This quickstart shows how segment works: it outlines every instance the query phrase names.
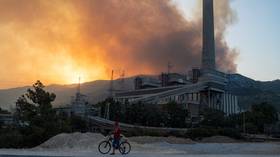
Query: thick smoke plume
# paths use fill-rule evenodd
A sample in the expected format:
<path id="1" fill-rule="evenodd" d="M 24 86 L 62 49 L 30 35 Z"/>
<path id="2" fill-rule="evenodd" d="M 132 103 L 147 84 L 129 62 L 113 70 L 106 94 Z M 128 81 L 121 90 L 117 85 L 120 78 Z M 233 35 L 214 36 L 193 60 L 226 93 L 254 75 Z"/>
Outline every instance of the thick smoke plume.
<path id="1" fill-rule="evenodd" d="M 48 83 L 70 83 L 80 75 L 86 81 L 98 79 L 107 79 L 111 69 L 124 69 L 128 75 L 145 74 L 152 74 L 166 71 L 167 63 L 170 62 L 174 65 L 173 71 L 185 72 L 193 67 L 199 67 L 202 47 L 202 33 L 201 16 L 199 13 L 193 20 L 185 19 L 173 3 L 168 0 L 68 0 L 0 0 L 0 50 L 1 60 L 0 79 L 5 81 L 0 87 L 13 86 L 30 82 L 40 79 Z M 228 0 L 215 1 L 216 20 L 216 40 L 217 60 L 218 68 L 227 72 L 236 72 L 236 66 L 235 61 L 237 54 L 234 49 L 230 48 L 224 39 L 224 34 L 228 25 L 234 21 L 235 17 L 229 4 Z"/>

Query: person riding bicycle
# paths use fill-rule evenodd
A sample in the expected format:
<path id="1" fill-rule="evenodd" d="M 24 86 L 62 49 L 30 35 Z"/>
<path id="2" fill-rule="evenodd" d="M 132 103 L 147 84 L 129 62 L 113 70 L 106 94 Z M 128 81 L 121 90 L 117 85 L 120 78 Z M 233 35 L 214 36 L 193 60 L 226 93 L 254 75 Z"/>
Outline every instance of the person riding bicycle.
<path id="1" fill-rule="evenodd" d="M 113 152 L 109 155 L 114 155 L 115 153 L 115 149 L 118 149 L 121 136 L 121 132 L 118 121 L 115 121 L 115 123 L 113 135 L 114 139 L 113 140 L 113 144 L 112 142 L 113 146 Z"/>

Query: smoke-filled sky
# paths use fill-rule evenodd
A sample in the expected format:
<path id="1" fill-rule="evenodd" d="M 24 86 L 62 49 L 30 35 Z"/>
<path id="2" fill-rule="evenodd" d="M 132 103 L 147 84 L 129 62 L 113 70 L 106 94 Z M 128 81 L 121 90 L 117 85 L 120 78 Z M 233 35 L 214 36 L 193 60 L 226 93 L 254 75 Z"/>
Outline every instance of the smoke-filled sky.
<path id="1" fill-rule="evenodd" d="M 237 20 L 231 25 L 227 27 L 225 34 L 225 38 L 227 42 L 230 47 L 235 48 L 239 53 L 237 58 L 235 62 L 237 63 L 237 72 L 249 77 L 257 80 L 268 81 L 278 79 L 280 79 L 280 64 L 279 60 L 280 56 L 279 49 L 280 37 L 280 17 L 279 19 L 280 1 L 278 0 L 230 0 L 230 5 L 238 15 Z M 188 17 L 192 13 L 191 6 L 196 6 L 196 0 L 173 0 L 178 4 L 179 8 L 183 11 L 184 15 Z"/>
<path id="2" fill-rule="evenodd" d="M 80 75 L 82 82 L 100 79 L 109 79 L 111 70 L 115 69 L 115 77 L 119 76 L 120 71 L 125 70 L 126 76 L 141 74 L 156 74 L 167 70 L 168 61 L 173 65 L 172 71 L 185 73 L 193 67 L 199 67 L 202 45 L 201 2 L 197 1 L 194 7 L 182 7 L 186 9 L 192 9 L 189 13 L 182 11 L 181 5 L 189 4 L 178 0 L 144 0 L 138 1 L 130 0 L 10 0 L 0 0 L 0 89 L 32 84 L 36 80 L 41 80 L 46 84 L 57 83 L 61 84 L 76 83 Z M 235 48 L 230 47 L 225 37 L 225 33 L 228 27 L 236 21 L 237 15 L 228 0 L 217 0 L 215 4 L 215 15 L 217 64 L 219 69 L 225 72 L 236 72 L 239 53 Z"/>

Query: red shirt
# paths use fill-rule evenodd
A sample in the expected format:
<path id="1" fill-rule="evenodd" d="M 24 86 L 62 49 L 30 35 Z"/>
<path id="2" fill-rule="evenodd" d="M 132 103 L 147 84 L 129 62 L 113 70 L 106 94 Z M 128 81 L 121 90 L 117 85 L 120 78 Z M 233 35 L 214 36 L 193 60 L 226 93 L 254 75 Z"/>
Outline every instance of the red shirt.
<path id="1" fill-rule="evenodd" d="M 117 127 L 116 129 L 115 127 L 114 134 L 114 139 L 119 139 L 120 137 L 121 132 L 119 127 Z"/>

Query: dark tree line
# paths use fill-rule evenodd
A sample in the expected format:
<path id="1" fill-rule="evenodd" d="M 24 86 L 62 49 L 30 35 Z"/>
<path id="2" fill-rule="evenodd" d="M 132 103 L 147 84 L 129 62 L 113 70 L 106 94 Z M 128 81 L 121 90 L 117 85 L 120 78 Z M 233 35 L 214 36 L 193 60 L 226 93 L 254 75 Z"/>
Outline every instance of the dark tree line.
<path id="1" fill-rule="evenodd" d="M 241 133 L 245 133 L 254 134 L 261 134 L 265 133 L 265 127 L 270 125 L 274 126 L 278 121 L 278 114 L 276 109 L 271 105 L 267 103 L 256 104 L 252 105 L 249 111 L 243 112 L 239 114 L 229 115 L 231 116 L 226 116 L 222 111 L 210 109 L 203 110 L 204 119 L 200 123 L 199 127 L 192 129 L 190 129 L 190 133 L 189 137 L 195 138 L 212 136 L 217 135 L 222 135 L 229 136 L 235 138 L 241 138 Z"/>
<path id="2" fill-rule="evenodd" d="M 36 146 L 42 143 L 52 137 L 60 133 L 64 132 L 68 132 L 79 131 L 85 129 L 86 124 L 81 118 L 73 116 L 68 118 L 66 115 L 58 115 L 55 111 L 52 106 L 52 102 L 55 100 L 56 96 L 54 93 L 50 93 L 44 90 L 44 86 L 39 80 L 34 84 L 32 89 L 28 89 L 26 93 L 17 99 L 16 104 L 16 109 L 14 115 L 15 120 L 14 124 L 4 128 L 1 126 L 0 133 L 0 147 L 10 148 L 11 147 L 15 148 L 32 147 Z"/>
<path id="3" fill-rule="evenodd" d="M 135 104 L 130 104 L 126 103 L 124 104 L 117 102 L 112 99 L 106 99 L 106 100 L 97 104 L 101 109 L 101 117 L 105 117 L 108 106 L 107 106 L 109 102 L 110 106 L 109 108 L 110 114 L 110 120 L 118 120 L 122 122 L 130 124 L 147 126 L 160 127 L 166 127 L 181 128 L 186 127 L 186 118 L 188 113 L 186 109 L 184 109 L 182 105 L 172 102 L 165 104 L 161 105 L 151 104 L 145 104 L 141 102 L 139 102 Z"/>
<path id="4" fill-rule="evenodd" d="M 122 104 L 111 99 L 106 99 L 106 100 L 97 104 L 101 109 L 101 116 L 105 117 L 107 109 L 109 103 L 111 108 L 109 108 L 110 114 L 109 120 L 118 120 L 125 123 L 138 125 L 160 127 L 164 127 L 183 128 L 189 126 L 186 122 L 188 111 L 180 104 L 173 102 L 161 105 L 149 104 L 145 104 L 140 102 L 135 104 L 127 104 L 129 103 Z M 264 133 L 265 127 L 267 125 L 271 125 L 275 124 L 278 120 L 278 116 L 277 111 L 273 106 L 267 103 L 261 103 L 252 105 L 250 110 L 242 113 L 228 116 L 223 112 L 218 110 L 212 109 L 206 109 L 202 111 L 203 119 L 199 124 L 196 129 L 199 128 L 216 130 L 223 129 L 227 129 L 226 132 L 234 132 L 239 134 L 243 132 L 244 128 L 243 127 L 245 122 L 246 129 L 247 133 Z"/>

